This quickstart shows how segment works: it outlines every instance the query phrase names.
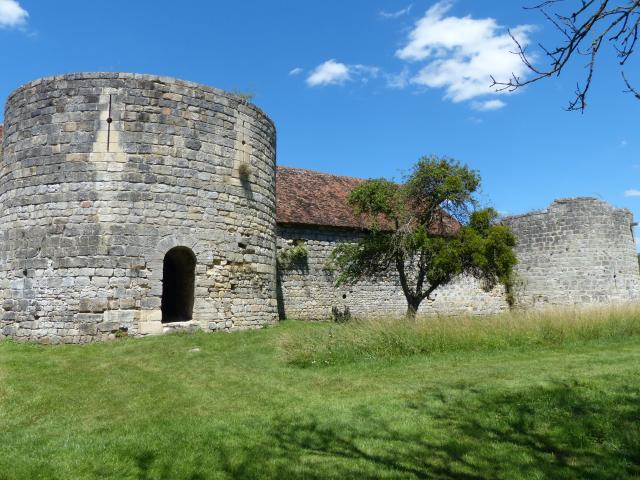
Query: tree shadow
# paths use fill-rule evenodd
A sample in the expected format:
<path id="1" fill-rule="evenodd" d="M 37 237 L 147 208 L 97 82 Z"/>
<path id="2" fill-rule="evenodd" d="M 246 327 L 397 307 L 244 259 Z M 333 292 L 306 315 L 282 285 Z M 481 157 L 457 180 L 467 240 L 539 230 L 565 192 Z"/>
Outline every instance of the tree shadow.
<path id="1" fill-rule="evenodd" d="M 483 445 L 492 445 L 493 448 L 475 455 L 477 471 L 484 478 L 509 478 L 505 471 L 519 478 L 571 478 L 614 479 L 634 477 L 640 474 L 640 389 L 628 386 L 610 392 L 582 382 L 556 382 L 556 383 L 513 392 L 485 396 L 477 394 L 472 404 L 451 398 L 450 392 L 423 392 L 423 401 L 411 402 L 410 407 L 424 413 L 429 412 L 437 424 L 448 425 L 461 448 L 472 451 Z M 439 402 L 442 406 L 434 411 L 433 406 Z"/>
<path id="2" fill-rule="evenodd" d="M 342 475 L 351 478 L 485 479 L 514 478 L 620 479 L 640 476 L 640 389 L 628 387 L 611 392 L 585 383 L 571 382 L 534 387 L 522 391 L 494 394 L 474 393 L 470 396 L 468 386 L 459 386 L 459 393 L 443 390 L 421 392 L 406 406 L 416 412 L 416 424 L 411 428 L 395 426 L 364 409 L 358 413 L 356 422 L 345 425 L 328 424 L 315 418 L 300 420 L 284 419 L 274 426 L 271 435 L 287 457 L 323 459 L 317 479 Z"/>
<path id="3" fill-rule="evenodd" d="M 136 469 L 136 480 L 171 480 L 176 478 L 172 468 L 172 462 L 161 461 L 156 453 L 146 450 L 144 450 L 134 456 L 134 460 Z M 187 466 L 188 470 L 196 470 L 189 473 L 184 476 L 180 476 L 181 479 L 188 480 L 205 480 L 209 477 L 202 472 L 199 465 Z"/>
<path id="4" fill-rule="evenodd" d="M 185 474 L 180 477 L 195 480 L 214 478 L 253 479 L 303 479 L 315 480 L 331 478 L 464 480 L 532 478 L 567 479 L 616 479 L 640 476 L 640 389 L 629 387 L 611 392 L 590 385 L 573 382 L 542 386 L 510 392 L 491 392 L 475 391 L 464 385 L 419 391 L 408 398 L 404 409 L 396 415 L 377 415 L 374 406 L 353 411 L 350 420 L 333 419 L 329 416 L 295 416 L 282 414 L 255 438 L 248 438 L 244 444 L 238 441 L 242 436 L 232 430 L 217 438 L 231 439 L 197 446 L 199 464 L 180 468 Z M 163 457 L 164 465 L 153 465 L 160 460 L 148 451 L 135 456 L 139 480 L 172 478 L 171 460 Z"/>

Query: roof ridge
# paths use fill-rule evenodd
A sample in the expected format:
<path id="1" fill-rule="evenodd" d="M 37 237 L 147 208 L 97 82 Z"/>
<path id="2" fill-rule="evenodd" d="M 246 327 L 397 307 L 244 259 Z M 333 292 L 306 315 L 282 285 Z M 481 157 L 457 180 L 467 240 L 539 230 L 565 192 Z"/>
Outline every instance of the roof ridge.
<path id="1" fill-rule="evenodd" d="M 294 170 L 298 171 L 317 175 L 321 175 L 340 178 L 351 179 L 361 181 L 365 181 L 366 179 L 362 177 L 356 177 L 348 175 L 341 175 L 333 173 L 325 172 L 317 170 L 299 167 L 282 166 L 278 165 L 276 170 Z"/>

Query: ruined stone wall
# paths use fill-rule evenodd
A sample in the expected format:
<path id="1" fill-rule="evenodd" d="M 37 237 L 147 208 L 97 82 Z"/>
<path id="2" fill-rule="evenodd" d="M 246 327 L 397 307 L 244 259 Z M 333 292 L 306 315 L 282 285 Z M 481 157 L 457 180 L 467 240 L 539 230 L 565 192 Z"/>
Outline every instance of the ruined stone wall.
<path id="1" fill-rule="evenodd" d="M 0 336 L 63 342 L 84 342 L 126 330 L 130 334 L 159 333 L 172 326 L 160 323 L 164 256 L 172 247 L 186 247 L 196 255 L 194 318 L 187 324 L 208 330 L 229 330 L 261 326 L 277 320 L 275 258 L 275 129 L 273 123 L 257 108 L 232 95 L 208 87 L 168 78 L 133 74 L 71 74 L 37 80 L 18 89 L 9 98 L 6 108 L 2 161 L 0 165 Z M 249 164 L 246 177 L 239 173 L 239 165 Z"/>
<path id="2" fill-rule="evenodd" d="M 335 273 L 326 268 L 328 256 L 339 242 L 355 242 L 361 234 L 354 230 L 278 225 L 278 250 L 286 248 L 296 241 L 303 241 L 307 248 L 307 258 L 303 261 L 294 262 L 287 268 L 278 268 L 278 298 L 281 318 L 313 320 L 323 320 L 331 318 L 332 307 L 336 307 L 342 313 L 347 306 L 352 315 L 357 317 L 380 316 L 397 316 L 406 314 L 407 304 L 396 275 L 391 273 L 374 281 L 362 282 L 354 286 L 334 287 Z M 503 289 L 500 285 L 490 292 L 483 291 L 477 280 L 470 278 L 461 278 L 449 285 L 439 288 L 434 295 L 434 301 L 424 300 L 419 311 L 419 315 L 440 314 L 489 314 L 504 311 L 508 308 Z"/>
<path id="3" fill-rule="evenodd" d="M 632 228 L 632 214 L 628 210 L 615 208 L 600 200 L 593 198 L 575 198 L 554 201 L 547 210 L 506 218 L 505 223 L 511 227 L 518 240 L 516 251 L 519 263 L 516 267 L 516 305 L 525 308 L 553 305 L 580 305 L 626 303 L 640 300 L 640 277 Z"/>

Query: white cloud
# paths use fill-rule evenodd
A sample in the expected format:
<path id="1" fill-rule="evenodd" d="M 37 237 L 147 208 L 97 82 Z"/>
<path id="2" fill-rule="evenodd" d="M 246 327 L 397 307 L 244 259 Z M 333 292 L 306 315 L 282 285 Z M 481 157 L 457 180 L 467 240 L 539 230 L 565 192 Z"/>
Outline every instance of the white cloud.
<path id="1" fill-rule="evenodd" d="M 289 71 L 289 75 L 294 76 L 301 74 L 304 70 L 303 69 L 299 67 L 296 67 Z"/>
<path id="2" fill-rule="evenodd" d="M 406 45 L 396 52 L 396 57 L 409 62 L 427 62 L 411 80 L 413 84 L 434 88 L 445 88 L 447 97 L 455 102 L 466 101 L 480 96 L 497 93 L 491 87 L 491 75 L 500 80 L 506 80 L 513 74 L 522 78 L 528 70 L 519 57 L 512 53 L 515 49 L 515 45 L 505 28 L 500 26 L 494 18 L 475 19 L 470 16 L 461 17 L 445 16 L 452 6 L 451 1 L 440 1 L 431 7 L 410 31 Z M 521 25 L 511 29 L 511 33 L 525 48 L 529 42 L 528 34 L 534 28 L 528 25 Z M 498 103 L 492 103 L 493 108 L 497 107 Z"/>
<path id="3" fill-rule="evenodd" d="M 321 64 L 315 68 L 307 78 L 307 83 L 309 86 L 338 85 L 350 80 L 349 67 L 345 64 L 337 62 L 332 59 Z"/>
<path id="4" fill-rule="evenodd" d="M 27 11 L 23 9 L 19 3 L 15 0 L 0 0 L 0 28 L 18 27 L 24 25 L 29 15 Z"/>
<path id="5" fill-rule="evenodd" d="M 348 81 L 359 79 L 364 83 L 368 82 L 370 78 L 375 78 L 379 75 L 380 71 L 378 67 L 359 64 L 349 65 L 335 61 L 333 58 L 316 67 L 309 75 L 306 80 L 307 84 L 312 87 L 330 85 L 341 85 Z"/>
<path id="6" fill-rule="evenodd" d="M 624 148 L 628 146 L 628 141 L 623 139 L 624 140 L 621 140 L 619 144 L 620 148 Z"/>
<path id="7" fill-rule="evenodd" d="M 407 14 L 410 12 L 413 6 L 412 4 L 411 4 L 406 7 L 402 9 L 393 12 L 381 11 L 379 13 L 380 16 L 384 18 L 394 19 Z"/>
<path id="8" fill-rule="evenodd" d="M 472 102 L 472 108 L 479 111 L 488 111 L 497 110 L 502 108 L 506 106 L 506 103 L 501 100 L 497 99 L 491 99 L 493 100 L 480 101 L 476 101 Z"/>
<path id="9" fill-rule="evenodd" d="M 375 66 L 372 66 L 357 64 L 355 65 L 348 65 L 349 72 L 350 76 L 354 76 L 359 78 L 363 83 L 367 83 L 370 78 L 377 78 L 380 72 L 379 68 Z"/>
<path id="10" fill-rule="evenodd" d="M 624 192 L 624 196 L 627 197 L 640 197 L 640 190 L 634 189 L 629 189 Z"/>
<path id="11" fill-rule="evenodd" d="M 409 69 L 405 67 L 400 73 L 396 74 L 387 74 L 386 79 L 387 87 L 394 89 L 403 89 L 408 86 L 410 79 L 411 75 Z"/>

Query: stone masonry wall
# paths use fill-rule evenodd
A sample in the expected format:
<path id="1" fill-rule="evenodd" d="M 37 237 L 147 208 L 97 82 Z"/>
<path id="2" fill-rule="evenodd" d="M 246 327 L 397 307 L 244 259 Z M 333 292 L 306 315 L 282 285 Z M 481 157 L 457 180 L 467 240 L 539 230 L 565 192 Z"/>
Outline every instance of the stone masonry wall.
<path id="1" fill-rule="evenodd" d="M 196 256 L 194 319 L 181 326 L 209 330 L 232 330 L 266 325 L 277 320 L 275 258 L 275 127 L 263 112 L 237 97 L 209 87 L 169 78 L 134 74 L 76 74 L 40 79 L 21 87 L 10 96 L 6 107 L 2 162 L 0 166 L 0 336 L 56 342 L 85 342 L 126 330 L 130 334 L 159 333 L 174 326 L 160 323 L 164 256 L 172 247 L 188 247 Z M 239 174 L 240 164 L 249 164 L 248 175 Z"/>
<path id="2" fill-rule="evenodd" d="M 275 126 L 263 112 L 235 96 L 206 86 L 163 77 L 136 74 L 92 73 L 45 78 L 25 85 L 10 95 L 6 108 L 4 134 L 0 152 L 0 338 L 77 343 L 110 337 L 120 332 L 135 335 L 155 334 L 176 329 L 233 330 L 257 327 L 275 322 L 278 316 L 301 319 L 328 319 L 334 307 L 356 316 L 403 315 L 407 304 L 394 273 L 350 287 L 335 288 L 335 273 L 326 269 L 326 260 L 337 243 L 356 241 L 361 233 L 346 229 L 275 224 Z M 640 281 L 631 213 L 592 198 L 556 200 L 547 210 L 504 219 L 518 238 L 515 298 L 518 307 L 626 303 L 640 300 Z M 485 292 L 473 278 L 463 278 L 436 291 L 435 300 L 423 302 L 419 314 L 491 314 L 508 309 L 503 288 Z M 163 282 L 165 254 L 176 247 L 196 258 L 193 318 L 187 321 L 162 323 L 163 287 L 177 282 Z M 307 244 L 308 258 L 276 272 L 276 251 L 296 241 Z"/>
<path id="3" fill-rule="evenodd" d="M 575 198 L 554 201 L 547 210 L 506 218 L 505 223 L 511 227 L 518 240 L 516 251 L 519 262 L 516 268 L 516 305 L 525 308 L 553 305 L 580 305 L 626 303 L 640 300 L 640 279 L 635 242 L 633 235 L 632 214 L 628 210 L 615 208 L 604 202 L 594 198 Z"/>
<path id="4" fill-rule="evenodd" d="M 338 288 L 334 286 L 335 274 L 324 267 L 331 252 L 339 242 L 352 242 L 357 240 L 361 234 L 353 230 L 312 227 L 278 225 L 278 249 L 285 248 L 295 241 L 302 241 L 306 243 L 308 253 L 306 261 L 295 263 L 286 269 L 278 269 L 278 294 L 280 314 L 281 318 L 320 320 L 331 318 L 332 307 L 337 307 L 342 313 L 347 306 L 354 317 L 376 316 L 396 316 L 405 315 L 407 304 L 396 276 L 391 274 L 374 281 L 363 282 L 353 286 Z M 437 290 L 433 301 L 424 300 L 419 311 L 419 315 L 440 314 L 489 314 L 504 311 L 508 308 L 503 289 L 500 285 L 490 292 L 484 292 L 474 278 L 461 278 L 451 284 Z"/>

